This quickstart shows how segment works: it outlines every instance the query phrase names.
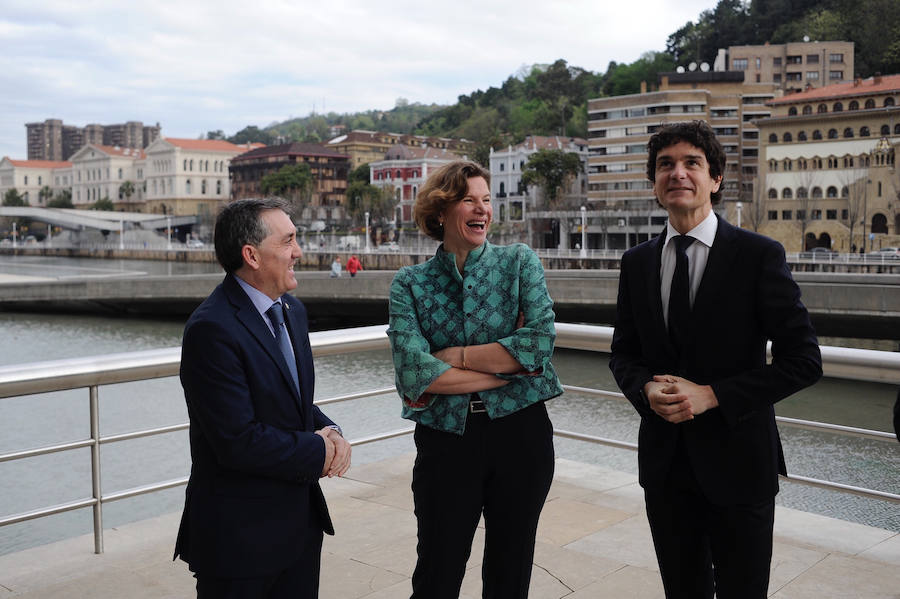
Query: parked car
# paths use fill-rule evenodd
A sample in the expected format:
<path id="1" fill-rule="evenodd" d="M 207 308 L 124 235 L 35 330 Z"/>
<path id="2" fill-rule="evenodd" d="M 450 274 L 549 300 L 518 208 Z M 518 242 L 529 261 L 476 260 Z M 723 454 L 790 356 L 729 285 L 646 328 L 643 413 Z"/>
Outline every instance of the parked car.
<path id="1" fill-rule="evenodd" d="M 900 259 L 900 248 L 896 247 L 883 247 L 878 250 L 872 251 L 868 255 L 875 257 L 879 257 L 889 259 Z"/>
<path id="2" fill-rule="evenodd" d="M 379 251 L 386 251 L 395 252 L 399 251 L 399 247 L 396 241 L 392 241 L 381 244 L 378 248 Z"/>
<path id="3" fill-rule="evenodd" d="M 205 245 L 203 241 L 199 239 L 188 239 L 186 242 L 186 248 L 201 248 Z"/>
<path id="4" fill-rule="evenodd" d="M 838 253 L 830 248 L 822 247 L 814 247 L 809 250 L 799 253 L 799 257 L 802 259 L 827 260 L 831 259 Z"/>

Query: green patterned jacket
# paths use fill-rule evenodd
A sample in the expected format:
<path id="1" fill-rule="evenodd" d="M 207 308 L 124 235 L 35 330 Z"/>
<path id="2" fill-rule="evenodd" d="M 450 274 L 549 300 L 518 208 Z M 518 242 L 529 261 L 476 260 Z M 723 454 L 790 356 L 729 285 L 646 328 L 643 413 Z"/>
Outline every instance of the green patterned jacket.
<path id="1" fill-rule="evenodd" d="M 487 243 L 469 253 L 462 277 L 456 267 L 455 257 L 440 246 L 433 258 L 422 264 L 401 268 L 393 279 L 390 294 L 390 322 L 388 331 L 393 355 L 396 385 L 403 402 L 402 417 L 439 430 L 460 434 L 464 431 L 470 395 L 432 395 L 424 390 L 451 366 L 431 355 L 442 348 L 500 342 L 529 374 L 496 375 L 513 381 L 508 385 L 479 393 L 491 418 L 500 418 L 537 402 L 558 396 L 563 392 L 551 361 L 555 336 L 554 315 L 541 264 L 536 254 L 526 245 L 497 246 Z M 520 329 L 515 328 L 519 312 L 524 313 L 524 324 Z"/>

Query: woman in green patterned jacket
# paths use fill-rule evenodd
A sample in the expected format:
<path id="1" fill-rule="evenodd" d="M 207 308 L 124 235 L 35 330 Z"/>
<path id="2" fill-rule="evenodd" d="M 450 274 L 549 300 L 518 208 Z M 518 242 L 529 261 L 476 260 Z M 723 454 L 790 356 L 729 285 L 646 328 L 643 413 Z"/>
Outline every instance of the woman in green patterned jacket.
<path id="1" fill-rule="evenodd" d="M 551 361 L 555 336 L 554 314 L 538 256 L 526 245 L 496 246 L 485 241 L 492 216 L 488 172 L 474 162 L 458 161 L 445 165 L 431 174 L 417 196 L 413 215 L 421 231 L 443 243 L 428 262 L 400 269 L 391 285 L 389 331 L 398 391 L 402 400 L 402 416 L 416 422 L 415 439 L 417 451 L 412 484 L 418 528 L 418 560 L 412 579 L 414 599 L 458 598 L 475 531 L 482 513 L 485 521 L 485 548 L 482 562 L 483 598 L 527 598 L 538 519 L 552 480 L 554 458 L 552 427 L 543 402 L 563 393 Z"/>

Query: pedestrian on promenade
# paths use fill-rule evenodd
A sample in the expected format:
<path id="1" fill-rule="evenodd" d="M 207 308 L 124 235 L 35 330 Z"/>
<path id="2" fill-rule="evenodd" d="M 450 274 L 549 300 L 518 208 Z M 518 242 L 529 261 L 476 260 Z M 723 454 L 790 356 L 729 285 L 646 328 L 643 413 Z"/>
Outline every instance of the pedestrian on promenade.
<path id="1" fill-rule="evenodd" d="M 555 336 L 554 314 L 538 256 L 526 245 L 494 246 L 485 240 L 492 218 L 488 171 L 471 161 L 453 161 L 432 173 L 417 195 L 413 215 L 420 230 L 442 244 L 426 263 L 400 268 L 391 285 L 389 334 L 403 416 L 416 422 L 415 441 L 417 450 L 412 485 L 418 529 L 417 562 L 412 578 L 413 599 L 458 598 L 475 530 L 483 514 L 486 534 L 482 570 L 483 598 L 527 598 L 538 520 L 553 477 L 554 459 L 552 432 L 544 401 L 563 393 L 551 361 Z"/>
<path id="2" fill-rule="evenodd" d="M 330 268 L 330 277 L 333 278 L 342 277 L 342 271 L 341 260 L 339 256 L 335 256 Z"/>
<path id="3" fill-rule="evenodd" d="M 668 223 L 659 236 L 625 252 L 621 264 L 617 309 L 610 364 L 617 383 L 641 417 L 639 437 L 639 481 L 645 491 L 646 510 L 667 598 L 766 598 L 769 581 L 775 496 L 778 491 L 778 475 L 787 473 L 772 404 L 817 381 L 822 373 L 819 346 L 800 292 L 786 264 L 783 247 L 775 241 L 730 225 L 711 210 L 721 199 L 726 154 L 710 127 L 702 121 L 669 124 L 656 131 L 648 143 L 647 174 L 660 205 L 668 212 Z M 766 362 L 766 342 L 772 341 L 772 362 Z"/>
<path id="4" fill-rule="evenodd" d="M 318 593 L 322 533 L 335 534 L 318 478 L 345 474 L 350 465 L 351 448 L 338 427 L 313 404 L 314 373 L 305 306 L 288 292 L 297 286 L 293 266 L 302 253 L 296 242 L 296 232 L 281 200 L 238 200 L 224 206 L 215 224 L 215 255 L 227 274 L 224 280 L 189 318 L 184 332 L 180 375 L 189 414 L 192 467 L 175 551 L 195 574 L 198 598 L 316 598 Z"/>
<path id="5" fill-rule="evenodd" d="M 357 272 L 363 269 L 362 265 L 356 255 L 352 255 L 348 261 L 346 266 L 351 278 L 355 277 Z"/>

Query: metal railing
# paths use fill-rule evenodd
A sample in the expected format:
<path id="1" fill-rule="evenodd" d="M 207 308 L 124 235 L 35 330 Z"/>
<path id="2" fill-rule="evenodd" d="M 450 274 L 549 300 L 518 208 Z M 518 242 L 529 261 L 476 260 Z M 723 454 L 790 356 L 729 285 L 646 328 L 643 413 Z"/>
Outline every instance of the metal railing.
<path id="1" fill-rule="evenodd" d="M 89 392 L 90 437 L 82 440 L 0 454 L 0 463 L 83 448 L 91 449 L 92 497 L 0 517 L 0 527 L 64 512 L 89 507 L 93 510 L 95 553 L 103 553 L 102 507 L 106 503 L 184 485 L 189 478 L 183 477 L 106 493 L 101 488 L 100 449 L 102 445 L 186 430 L 189 425 L 184 423 L 107 436 L 101 434 L 99 422 L 99 386 L 176 376 L 180 365 L 180 347 L 0 367 L 0 399 L 56 391 L 86 388 Z M 826 376 L 900 384 L 900 353 L 822 346 L 823 363 Z M 385 325 L 317 332 L 309 335 L 314 357 L 389 348 Z M 609 327 L 557 323 L 556 347 L 609 353 L 613 329 Z M 895 436 L 885 432 L 789 418 L 776 417 L 780 424 L 854 435 L 882 441 L 893 441 Z M 790 474 L 786 479 L 800 483 L 900 503 L 900 495 Z M 555 436 L 636 451 L 637 444 L 554 428 Z M 316 405 L 325 405 L 395 392 L 394 386 L 319 400 Z M 415 428 L 407 427 L 352 440 L 351 444 L 356 446 L 411 434 Z M 624 395 L 620 392 L 565 385 L 564 390 L 624 401 Z"/>

